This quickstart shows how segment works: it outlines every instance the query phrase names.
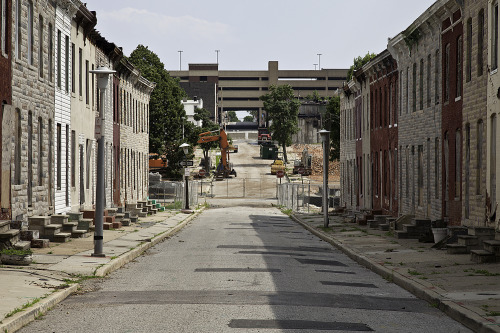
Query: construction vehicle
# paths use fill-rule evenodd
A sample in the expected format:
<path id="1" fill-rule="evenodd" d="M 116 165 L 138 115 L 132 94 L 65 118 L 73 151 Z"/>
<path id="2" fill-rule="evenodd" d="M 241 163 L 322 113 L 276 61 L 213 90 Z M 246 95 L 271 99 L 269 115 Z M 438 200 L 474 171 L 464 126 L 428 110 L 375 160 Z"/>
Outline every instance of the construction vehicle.
<path id="1" fill-rule="evenodd" d="M 308 153 L 308 151 L 306 147 L 302 152 L 301 157 L 300 159 L 294 161 L 294 163 L 293 174 L 297 174 L 299 173 L 303 175 L 311 175 L 312 171 L 312 155 Z"/>
<path id="2" fill-rule="evenodd" d="M 271 136 L 269 133 L 269 132 L 268 128 L 264 127 L 262 128 L 258 128 L 258 144 L 271 144 Z"/>
<path id="3" fill-rule="evenodd" d="M 284 161 L 280 158 L 276 158 L 272 164 L 271 165 L 271 174 L 274 175 L 275 175 L 277 171 L 281 171 L 285 172 L 285 166 Z"/>
<path id="4" fill-rule="evenodd" d="M 237 174 L 233 167 L 232 163 L 229 162 L 229 155 L 230 151 L 234 151 L 238 149 L 228 142 L 226 132 L 222 129 L 214 131 L 206 132 L 199 134 L 199 139 L 196 143 L 202 143 L 213 142 L 218 141 L 221 152 L 221 161 L 218 165 L 216 169 L 215 175 L 217 179 L 228 178 L 232 175 L 237 176 Z"/>
<path id="5" fill-rule="evenodd" d="M 149 172 L 157 172 L 161 174 L 162 176 L 166 174 L 167 172 L 168 160 L 167 162 L 166 156 L 162 155 L 162 156 L 156 153 L 150 153 L 149 156 Z"/>

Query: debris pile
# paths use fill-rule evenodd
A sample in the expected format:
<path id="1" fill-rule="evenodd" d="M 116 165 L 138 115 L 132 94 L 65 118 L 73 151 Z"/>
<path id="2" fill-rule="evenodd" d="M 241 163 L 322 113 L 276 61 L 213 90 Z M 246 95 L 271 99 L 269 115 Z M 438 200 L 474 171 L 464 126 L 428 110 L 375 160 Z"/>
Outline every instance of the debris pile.
<path id="1" fill-rule="evenodd" d="M 312 155 L 312 172 L 311 179 L 322 179 L 323 175 L 323 150 L 321 144 L 295 144 L 288 148 L 286 153 L 291 152 L 289 159 L 291 160 L 295 159 L 299 159 L 302 152 L 304 148 L 308 148 L 308 153 Z M 340 165 L 339 161 L 329 161 L 329 175 L 328 179 L 332 181 L 340 181 Z"/>

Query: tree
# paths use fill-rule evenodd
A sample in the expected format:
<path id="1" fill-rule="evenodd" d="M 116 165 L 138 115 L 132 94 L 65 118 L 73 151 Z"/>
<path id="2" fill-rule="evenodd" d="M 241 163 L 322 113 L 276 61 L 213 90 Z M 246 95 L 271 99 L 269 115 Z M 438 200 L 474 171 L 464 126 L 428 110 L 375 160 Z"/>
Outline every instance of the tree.
<path id="1" fill-rule="evenodd" d="M 198 129 L 198 138 L 201 133 L 212 131 L 215 131 L 219 129 L 219 125 L 210 120 L 210 112 L 205 109 L 196 108 L 194 118 L 197 122 L 198 121 L 202 120 L 202 127 Z M 209 153 L 210 149 L 217 148 L 219 147 L 219 141 L 213 141 L 215 142 L 210 142 L 199 144 L 200 148 L 202 148 L 203 152 L 204 160 L 204 167 L 207 172 L 211 171 L 210 170 L 209 157 Z"/>
<path id="2" fill-rule="evenodd" d="M 235 111 L 228 111 L 227 114 L 229 123 L 230 122 L 238 122 L 240 121 L 237 116 Z"/>
<path id="3" fill-rule="evenodd" d="M 244 117 L 243 121 L 246 122 L 252 122 L 254 121 L 254 117 L 252 115 L 248 115 Z"/>
<path id="4" fill-rule="evenodd" d="M 294 96 L 294 91 L 290 85 L 281 85 L 279 86 L 271 85 L 268 93 L 260 97 L 264 104 L 264 108 L 267 112 L 268 119 L 271 123 L 270 127 L 270 131 L 272 134 L 272 139 L 277 141 L 283 148 L 284 161 L 287 162 L 286 146 L 292 145 L 292 135 L 297 133 L 299 131 L 298 122 L 298 115 L 300 103 Z"/>
<path id="5" fill-rule="evenodd" d="M 332 161 L 340 158 L 340 97 L 336 96 L 330 98 L 326 107 L 325 122 L 325 129 L 330 130 L 330 160 Z"/>
<path id="6" fill-rule="evenodd" d="M 354 62 L 352 66 L 349 68 L 347 76 L 347 81 L 351 81 L 353 73 L 361 68 L 372 59 L 376 57 L 376 54 L 368 52 L 364 57 L 359 56 L 355 58 L 354 57 Z"/>

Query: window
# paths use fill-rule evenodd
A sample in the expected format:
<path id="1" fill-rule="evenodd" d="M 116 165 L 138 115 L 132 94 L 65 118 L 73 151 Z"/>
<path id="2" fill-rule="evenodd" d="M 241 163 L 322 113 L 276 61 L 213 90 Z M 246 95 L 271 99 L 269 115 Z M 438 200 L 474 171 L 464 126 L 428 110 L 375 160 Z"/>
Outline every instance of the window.
<path id="1" fill-rule="evenodd" d="M 458 128 L 455 134 L 455 196 L 456 198 L 460 197 L 461 183 L 461 132 Z"/>
<path id="2" fill-rule="evenodd" d="M 88 106 L 89 102 L 89 62 L 87 59 L 85 62 L 85 97 L 86 103 Z"/>
<path id="3" fill-rule="evenodd" d="M 435 194 L 435 198 L 438 199 L 439 197 L 439 157 L 440 159 L 439 152 L 439 138 L 435 137 L 435 143 L 434 162 L 434 180 Z"/>
<path id="4" fill-rule="evenodd" d="M 440 57 L 439 50 L 437 50 L 435 55 L 434 74 L 434 90 L 435 100 L 435 104 L 439 104 L 440 95 L 439 90 L 440 84 L 439 86 L 440 79 L 439 68 L 440 60 L 441 62 Z"/>
<path id="5" fill-rule="evenodd" d="M 471 60 L 472 56 L 472 39 L 473 41 L 472 34 L 472 20 L 470 17 L 467 22 L 467 28 L 466 26 L 467 35 L 466 56 L 466 82 L 468 82 L 471 80 L 472 70 Z"/>
<path id="6" fill-rule="evenodd" d="M 76 187 L 76 134 L 74 130 L 72 130 L 71 133 L 71 185 L 72 187 Z"/>
<path id="7" fill-rule="evenodd" d="M 65 143 L 65 202 L 66 206 L 69 206 L 69 185 L 70 187 L 69 180 L 70 173 L 69 166 L 70 168 L 69 161 L 69 146 L 70 142 L 69 131 L 69 126 L 67 123 L 65 128 L 66 132 Z"/>
<path id="8" fill-rule="evenodd" d="M 48 54 L 48 71 L 49 81 L 52 82 L 53 80 L 53 53 L 54 49 L 53 44 L 53 29 L 52 24 L 49 23 L 48 40 L 49 47 Z"/>
<path id="9" fill-rule="evenodd" d="M 491 202 L 496 202 L 496 159 L 497 153 L 496 148 L 497 136 L 496 134 L 497 130 L 496 125 L 497 127 L 497 118 L 495 114 L 491 118 L 491 126 L 490 149 L 491 158 L 489 158 L 490 162 L 490 198 Z"/>
<path id="10" fill-rule="evenodd" d="M 463 66 L 462 62 L 463 60 L 462 49 L 463 45 L 462 36 L 457 37 L 457 52 L 456 57 L 457 61 L 456 70 L 456 98 L 460 98 L 462 95 L 462 89 L 463 69 L 462 65 Z"/>
<path id="11" fill-rule="evenodd" d="M 16 109 L 16 127 L 15 146 L 15 150 L 14 155 L 15 153 L 14 178 L 14 183 L 17 185 L 21 185 L 21 158 L 22 140 L 21 113 L 20 109 Z"/>
<path id="12" fill-rule="evenodd" d="M 483 56 L 484 52 L 483 53 L 484 45 L 484 11 L 482 8 L 479 12 L 478 19 L 478 35 L 477 56 L 477 75 L 480 76 L 483 74 L 483 70 L 484 64 Z"/>
<path id="13" fill-rule="evenodd" d="M 409 67 L 407 67 L 406 80 L 406 113 L 409 113 L 409 93 L 410 75 L 410 71 Z"/>
<path id="14" fill-rule="evenodd" d="M 450 91 L 450 44 L 447 44 L 445 48 L 445 56 L 444 63 L 445 69 L 444 82 L 444 102 L 448 102 L 449 101 Z"/>
<path id="15" fill-rule="evenodd" d="M 9 24 L 8 19 L 10 16 L 8 12 L 7 4 L 7 0 L 0 0 L 0 12 L 1 18 L 0 33 L 1 53 L 5 55 L 8 53 L 8 44 L 9 46 L 8 40 L 9 36 L 8 29 Z"/>
<path id="16" fill-rule="evenodd" d="M 29 66 L 34 64 L 34 58 L 33 54 L 34 46 L 34 25 L 33 5 L 32 1 L 28 1 L 28 5 L 27 7 L 28 11 L 27 15 L 28 19 L 28 59 Z"/>
<path id="17" fill-rule="evenodd" d="M 38 186 L 42 186 L 43 184 L 43 132 L 43 124 L 42 117 L 39 117 L 38 120 L 38 162 L 37 160 L 38 168 Z"/>
<path id="18" fill-rule="evenodd" d="M 61 31 L 59 30 L 57 30 L 57 84 L 58 88 L 61 88 L 61 76 L 62 70 L 61 55 L 62 57 L 61 51 L 62 53 L 61 47 L 62 49 L 61 40 Z"/>
<path id="19" fill-rule="evenodd" d="M 420 61 L 420 65 L 419 82 L 419 109 L 422 110 L 423 110 L 424 106 L 424 100 L 423 96 L 424 90 L 424 61 L 423 57 Z"/>
<path id="20" fill-rule="evenodd" d="M 477 123 L 477 145 L 476 150 L 477 148 L 476 170 L 476 194 L 479 195 L 481 194 L 482 175 L 483 153 L 483 149 L 482 151 L 483 146 L 484 130 L 483 121 L 480 119 Z"/>
<path id="21" fill-rule="evenodd" d="M 62 140 L 61 125 L 59 122 L 57 125 L 57 148 L 56 146 L 57 152 L 57 174 L 56 178 L 57 184 L 56 183 L 58 191 L 59 190 L 61 189 L 62 177 L 62 169 L 61 171 L 62 165 L 62 160 L 61 156 L 62 150 Z"/>
<path id="22" fill-rule="evenodd" d="M 426 87 L 427 101 L 427 107 L 429 108 L 431 105 L 431 55 L 429 54 L 427 58 L 427 68 L 426 81 L 427 89 Z"/>
<path id="23" fill-rule="evenodd" d="M 41 78 L 43 78 L 43 51 L 44 47 L 43 42 L 43 18 L 40 14 L 39 19 L 39 28 L 38 32 L 39 32 L 38 37 L 39 43 L 38 54 L 38 58 L 39 76 Z"/>
<path id="24" fill-rule="evenodd" d="M 423 151 L 423 146 L 419 144 L 418 149 L 418 176 L 417 174 L 418 180 L 418 185 L 417 183 L 418 189 L 418 206 L 423 206 L 423 187 L 424 183 L 423 178 L 424 172 Z"/>
<path id="25" fill-rule="evenodd" d="M 90 182 L 91 170 L 91 158 L 92 148 L 91 144 L 92 144 L 91 140 L 87 139 L 86 142 L 86 188 L 87 190 L 90 189 Z"/>
<path id="26" fill-rule="evenodd" d="M 32 188 L 33 182 L 33 153 L 34 155 L 33 146 L 33 118 L 32 111 L 28 111 L 28 125 L 27 129 L 28 139 L 27 145 L 28 153 L 28 158 L 27 169 L 28 175 L 27 184 L 28 206 L 31 207 L 33 202 L 32 198 L 33 192 Z"/>
<path id="27" fill-rule="evenodd" d="M 417 99 L 417 65 L 415 62 L 413 65 L 413 73 L 412 92 L 412 111 L 414 112 L 416 111 Z"/>
<path id="28" fill-rule="evenodd" d="M 83 49 L 79 48 L 79 65 L 78 63 L 79 69 L 79 96 L 82 97 L 83 91 L 83 72 L 82 74 L 83 64 L 82 65 L 83 57 L 82 50 Z"/>
<path id="29" fill-rule="evenodd" d="M 22 52 L 21 54 L 22 37 L 22 33 L 21 28 L 22 24 L 21 20 L 22 16 L 22 7 L 21 0 L 17 0 L 16 3 L 16 33 L 15 37 L 16 41 L 15 45 L 16 47 L 16 57 L 21 60 Z"/>
<path id="30" fill-rule="evenodd" d="M 71 48 L 71 89 L 72 93 L 75 93 L 75 45 L 76 44 L 72 43 Z"/>
<path id="31" fill-rule="evenodd" d="M 465 175 L 464 179 L 465 183 L 465 197 L 464 204 L 465 218 L 468 219 L 469 217 L 469 209 L 470 211 L 469 202 L 470 180 L 470 129 L 470 125 L 468 122 L 465 127 L 465 136 L 466 134 L 465 143 Z"/>
<path id="32" fill-rule="evenodd" d="M 70 66 L 69 61 L 69 36 L 65 36 L 65 89 L 66 93 L 69 93 L 69 75 L 70 71 L 69 66 Z"/>
<path id="33" fill-rule="evenodd" d="M 498 3 L 495 3 L 493 8 L 492 27 L 492 39 L 491 43 L 492 51 L 492 57 L 491 62 L 492 66 L 492 70 L 496 70 L 498 67 L 498 28 L 499 30 L 498 23 Z"/>

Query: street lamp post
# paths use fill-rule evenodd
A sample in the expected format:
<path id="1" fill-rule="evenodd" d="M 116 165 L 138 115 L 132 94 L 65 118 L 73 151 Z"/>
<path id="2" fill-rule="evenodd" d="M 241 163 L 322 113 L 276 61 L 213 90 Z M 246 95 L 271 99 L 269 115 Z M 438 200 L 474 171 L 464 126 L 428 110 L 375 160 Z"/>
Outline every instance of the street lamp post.
<path id="1" fill-rule="evenodd" d="M 181 62 L 182 56 L 182 52 L 184 51 L 180 50 L 178 51 L 179 53 L 179 57 L 180 69 L 179 69 L 181 72 L 182 68 L 182 60 Z"/>
<path id="2" fill-rule="evenodd" d="M 185 158 L 185 167 L 184 171 L 185 183 L 185 206 L 184 208 L 187 212 L 189 209 L 189 203 L 188 184 L 188 176 L 186 175 L 187 161 L 187 156 L 189 152 L 189 147 L 190 145 L 186 143 L 184 143 L 180 145 L 180 148 L 183 150 Z"/>
<path id="3" fill-rule="evenodd" d="M 184 141 L 184 123 L 185 117 L 182 117 L 182 137 Z"/>
<path id="4" fill-rule="evenodd" d="M 328 174 L 329 152 L 329 131 L 323 129 L 318 133 L 320 134 L 323 146 L 323 202 L 322 206 L 323 210 L 324 220 L 324 226 L 326 229 L 329 225 L 328 212 L 328 196 L 329 192 L 328 185 Z"/>
<path id="5" fill-rule="evenodd" d="M 318 54 L 318 60 L 319 58 L 318 65 L 318 69 L 321 70 L 321 55 L 323 55 L 318 53 L 317 56 Z"/>
<path id="6" fill-rule="evenodd" d="M 220 50 L 215 50 L 215 51 L 217 55 L 217 66 L 219 63 L 219 54 Z"/>
<path id="7" fill-rule="evenodd" d="M 100 97 L 99 116 L 96 120 L 96 138 L 98 142 L 97 171 L 96 197 L 95 216 L 94 247 L 94 252 L 91 256 L 100 257 L 105 257 L 103 250 L 103 221 L 104 209 L 105 187 L 104 181 L 105 165 L 105 96 L 109 81 L 109 75 L 117 72 L 104 66 L 101 66 L 94 70 L 88 72 L 96 74 L 98 81 L 98 86 L 100 93 Z"/>

